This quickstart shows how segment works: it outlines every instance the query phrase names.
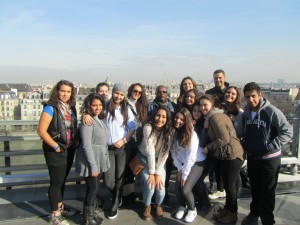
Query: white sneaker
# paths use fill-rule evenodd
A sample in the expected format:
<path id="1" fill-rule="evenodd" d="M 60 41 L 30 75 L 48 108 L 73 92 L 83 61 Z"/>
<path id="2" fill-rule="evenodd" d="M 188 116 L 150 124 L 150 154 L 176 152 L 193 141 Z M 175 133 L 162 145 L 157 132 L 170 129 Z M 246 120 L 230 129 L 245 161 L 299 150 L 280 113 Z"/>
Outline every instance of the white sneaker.
<path id="1" fill-rule="evenodd" d="M 184 207 L 182 206 L 181 205 L 175 215 L 175 218 L 179 220 L 181 220 L 187 211 L 188 210 Z"/>
<path id="2" fill-rule="evenodd" d="M 226 193 L 224 189 L 221 193 L 221 191 L 217 191 L 212 194 L 208 195 L 209 199 L 213 200 L 218 198 L 222 198 L 226 197 Z"/>
<path id="3" fill-rule="evenodd" d="M 188 212 L 184 219 L 185 222 L 189 223 L 193 222 L 197 215 L 197 213 L 196 209 L 192 210 L 188 210 Z"/>

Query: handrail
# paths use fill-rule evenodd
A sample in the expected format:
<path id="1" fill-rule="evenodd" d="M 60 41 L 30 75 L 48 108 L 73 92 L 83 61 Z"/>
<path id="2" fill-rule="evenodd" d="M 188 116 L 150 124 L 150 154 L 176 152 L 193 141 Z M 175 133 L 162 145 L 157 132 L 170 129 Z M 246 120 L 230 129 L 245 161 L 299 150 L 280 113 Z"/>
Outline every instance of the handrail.
<path id="1" fill-rule="evenodd" d="M 39 121 L 37 120 L 0 120 L 0 126 L 3 125 L 38 125 Z"/>

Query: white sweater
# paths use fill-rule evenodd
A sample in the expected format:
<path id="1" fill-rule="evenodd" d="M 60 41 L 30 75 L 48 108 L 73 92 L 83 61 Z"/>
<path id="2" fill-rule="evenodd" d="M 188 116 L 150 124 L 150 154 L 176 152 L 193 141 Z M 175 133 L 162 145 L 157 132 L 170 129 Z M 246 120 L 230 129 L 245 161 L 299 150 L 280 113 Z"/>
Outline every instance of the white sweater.
<path id="1" fill-rule="evenodd" d="M 173 157 L 174 165 L 177 167 L 178 171 L 182 171 L 182 179 L 186 180 L 190 172 L 191 168 L 194 164 L 195 162 L 199 162 L 205 160 L 206 156 L 202 153 L 202 149 L 199 145 L 199 140 L 198 136 L 195 131 L 193 131 L 192 138 L 190 145 L 184 148 L 180 146 L 176 137 L 176 133 L 174 136 L 174 142 L 171 147 L 172 159 Z"/>
<path id="2" fill-rule="evenodd" d="M 157 133 L 152 134 L 150 138 L 149 137 L 151 133 L 152 129 L 151 125 L 150 124 L 146 124 L 143 129 L 143 138 L 141 144 L 139 145 L 139 149 L 142 154 L 147 157 L 148 165 L 150 174 L 154 174 L 161 175 L 164 166 L 169 154 L 169 149 L 167 149 L 167 151 L 164 155 L 162 151 L 163 148 L 162 137 L 157 141 L 159 134 Z M 169 141 L 169 145 L 170 147 L 170 143 Z M 156 164 L 156 160 L 157 158 L 157 162 Z"/>

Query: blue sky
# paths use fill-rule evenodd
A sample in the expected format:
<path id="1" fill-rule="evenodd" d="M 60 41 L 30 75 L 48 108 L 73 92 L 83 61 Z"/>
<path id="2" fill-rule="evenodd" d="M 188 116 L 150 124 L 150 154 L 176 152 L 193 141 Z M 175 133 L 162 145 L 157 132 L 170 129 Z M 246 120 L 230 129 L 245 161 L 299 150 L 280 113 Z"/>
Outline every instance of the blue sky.
<path id="1" fill-rule="evenodd" d="M 300 69 L 300 1 L 296 0 L 187 0 L 97 0 L 55 0 L 49 1 L 43 0 L 0 0 L 0 68 L 1 82 L 21 82 L 42 83 L 52 80 L 66 79 L 76 82 L 102 82 L 108 74 L 111 81 L 126 81 L 154 82 L 168 79 L 180 81 L 187 74 L 197 80 L 210 81 L 214 70 L 221 68 L 225 70 L 228 81 L 241 82 L 255 81 L 260 82 L 276 82 L 280 77 L 287 82 L 300 82 L 298 73 Z"/>

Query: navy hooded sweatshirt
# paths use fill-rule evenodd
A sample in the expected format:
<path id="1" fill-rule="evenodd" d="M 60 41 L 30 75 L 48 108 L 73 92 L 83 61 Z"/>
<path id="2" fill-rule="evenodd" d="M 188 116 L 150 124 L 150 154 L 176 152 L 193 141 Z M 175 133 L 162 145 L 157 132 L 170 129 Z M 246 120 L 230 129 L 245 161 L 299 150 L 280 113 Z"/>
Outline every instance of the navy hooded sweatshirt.
<path id="1" fill-rule="evenodd" d="M 245 137 L 244 147 L 246 151 L 249 156 L 258 159 L 266 159 L 275 158 L 281 156 L 281 149 L 283 145 L 290 141 L 293 135 L 293 131 L 292 127 L 288 122 L 283 114 L 279 109 L 272 105 L 271 105 L 269 101 L 261 97 L 259 109 L 254 119 L 252 119 L 251 114 L 251 108 L 247 105 L 244 112 L 243 116 L 244 126 L 244 139 Z"/>

